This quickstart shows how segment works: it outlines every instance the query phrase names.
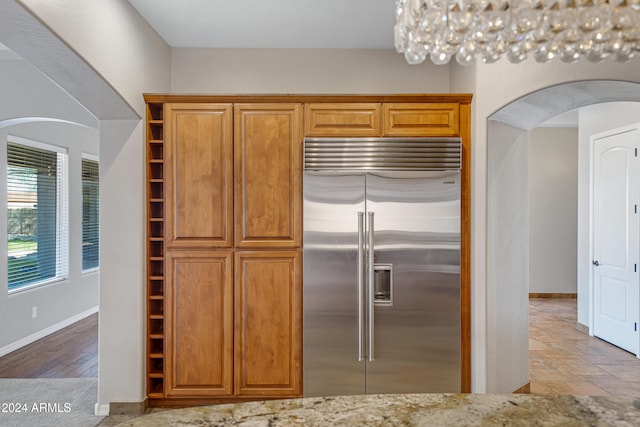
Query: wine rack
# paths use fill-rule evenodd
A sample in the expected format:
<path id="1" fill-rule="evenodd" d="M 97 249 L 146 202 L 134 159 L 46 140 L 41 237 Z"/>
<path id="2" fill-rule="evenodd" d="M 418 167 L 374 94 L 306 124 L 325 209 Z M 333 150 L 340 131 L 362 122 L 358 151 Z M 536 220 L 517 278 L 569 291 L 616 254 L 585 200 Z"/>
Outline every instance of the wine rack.
<path id="1" fill-rule="evenodd" d="M 163 103 L 147 102 L 146 150 L 147 167 L 147 306 L 147 395 L 151 398 L 164 398 L 164 323 L 165 307 L 164 272 L 165 264 L 164 220 L 165 216 L 164 201 L 164 136 Z"/>

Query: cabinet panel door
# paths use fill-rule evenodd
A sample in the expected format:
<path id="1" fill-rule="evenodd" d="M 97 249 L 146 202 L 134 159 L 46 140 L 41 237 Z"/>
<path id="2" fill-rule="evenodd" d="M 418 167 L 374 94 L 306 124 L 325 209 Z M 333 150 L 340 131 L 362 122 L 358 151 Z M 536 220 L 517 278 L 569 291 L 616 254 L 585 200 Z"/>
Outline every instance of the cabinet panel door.
<path id="1" fill-rule="evenodd" d="M 258 395 L 299 396 L 301 392 L 301 256 L 298 251 L 248 251 L 236 252 L 235 267 L 235 384 L 237 395 Z"/>
<path id="2" fill-rule="evenodd" d="M 322 103 L 320 104 L 309 104 L 305 105 L 305 136 L 368 137 L 381 136 L 381 105 L 377 103 Z"/>
<path id="3" fill-rule="evenodd" d="M 165 104 L 166 146 L 166 221 L 167 248 L 195 247 L 200 248 L 231 247 L 233 242 L 233 193 L 232 106 L 224 104 L 192 104 Z"/>
<path id="4" fill-rule="evenodd" d="M 384 136 L 412 136 L 416 137 L 423 136 L 436 136 L 447 137 L 459 135 L 459 105 L 454 103 L 448 104 L 426 104 L 407 103 L 403 104 L 383 104 L 384 118 Z"/>
<path id="5" fill-rule="evenodd" d="M 231 251 L 186 251 L 169 251 L 167 257 L 167 283 L 166 344 L 168 348 L 165 351 L 167 364 L 165 373 L 167 396 L 185 397 L 233 395 L 233 255 Z"/>
<path id="6" fill-rule="evenodd" d="M 245 104 L 235 106 L 235 225 L 235 239 L 236 247 L 299 247 L 301 240 L 301 146 L 302 141 L 301 124 L 301 104 Z"/>

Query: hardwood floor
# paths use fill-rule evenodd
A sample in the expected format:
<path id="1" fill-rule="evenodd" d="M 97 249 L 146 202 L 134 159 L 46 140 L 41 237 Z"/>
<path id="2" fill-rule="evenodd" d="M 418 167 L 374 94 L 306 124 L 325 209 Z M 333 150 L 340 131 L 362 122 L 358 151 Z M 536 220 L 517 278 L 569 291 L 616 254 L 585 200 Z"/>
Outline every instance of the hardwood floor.
<path id="1" fill-rule="evenodd" d="M 0 358 L 0 378 L 74 378 L 97 377 L 98 369 L 98 314 L 96 313 L 63 329 L 4 356 Z"/>
<path id="2" fill-rule="evenodd" d="M 542 394 L 621 395 L 629 395 L 640 396 L 640 360 L 632 354 L 576 329 L 577 313 L 577 299 L 541 299 L 529 299 L 529 357 L 531 388 L 531 393 Z"/>

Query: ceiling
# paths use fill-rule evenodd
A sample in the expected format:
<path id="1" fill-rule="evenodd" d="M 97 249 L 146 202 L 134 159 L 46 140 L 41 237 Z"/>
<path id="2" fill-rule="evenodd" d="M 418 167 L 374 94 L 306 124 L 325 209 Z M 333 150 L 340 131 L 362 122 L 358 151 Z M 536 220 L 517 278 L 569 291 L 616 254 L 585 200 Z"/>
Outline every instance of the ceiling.
<path id="1" fill-rule="evenodd" d="M 395 0 L 263 0 L 252 2 L 250 11 L 242 1 L 216 0 L 128 0 L 171 47 L 256 48 L 340 48 L 363 49 L 393 49 L 393 32 L 395 8 Z M 541 125 L 548 127 L 577 127 L 578 118 L 577 109 L 548 121 Z M 0 60 L 13 60 L 21 58 L 0 42 Z"/>
<path id="2" fill-rule="evenodd" d="M 171 47 L 246 48 L 342 48 L 365 49 L 393 49 L 393 27 L 395 23 L 395 0 L 262 0 L 252 1 L 230 0 L 128 0 Z"/>

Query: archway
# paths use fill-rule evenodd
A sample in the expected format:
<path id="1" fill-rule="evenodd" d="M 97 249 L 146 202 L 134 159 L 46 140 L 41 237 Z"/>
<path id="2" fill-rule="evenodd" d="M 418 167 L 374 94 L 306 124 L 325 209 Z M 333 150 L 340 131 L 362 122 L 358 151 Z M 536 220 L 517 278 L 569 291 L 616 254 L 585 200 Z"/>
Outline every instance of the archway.
<path id="1" fill-rule="evenodd" d="M 110 401 L 127 399 L 113 399 L 111 395 L 119 378 L 110 372 L 118 372 L 127 377 L 139 379 L 138 391 L 134 386 L 127 390 L 137 401 L 142 394 L 144 377 L 142 373 L 144 367 L 141 361 L 138 365 L 132 364 L 132 372 L 121 369 L 118 364 L 104 355 L 121 342 L 123 325 L 136 337 L 141 335 L 145 325 L 139 315 L 133 323 L 119 311 L 123 301 L 109 296 L 118 294 L 117 287 L 121 284 L 131 287 L 131 279 L 118 278 L 119 274 L 129 275 L 131 271 L 142 271 L 142 252 L 139 258 L 128 256 L 126 268 L 108 268 L 112 265 L 123 266 L 119 259 L 121 240 L 115 235 L 131 236 L 131 247 L 142 240 L 142 232 L 137 234 L 127 219 L 143 209 L 134 196 L 122 203 L 115 202 L 124 193 L 119 178 L 127 174 L 122 172 L 132 169 L 127 162 L 139 164 L 143 149 L 139 147 L 143 130 L 140 124 L 140 116 L 124 97 L 77 52 L 65 42 L 40 19 L 33 15 L 23 2 L 8 1 L 0 3 L 0 41 L 50 80 L 68 95 L 70 102 L 78 103 L 84 111 L 80 119 L 65 116 L 65 107 L 58 104 L 52 118 L 69 120 L 96 128 L 99 133 L 101 181 L 101 197 L 111 201 L 113 207 L 104 203 L 100 205 L 101 231 L 101 270 L 99 274 L 100 332 L 98 395 L 95 413 L 99 415 L 108 415 Z M 42 115 L 42 105 L 34 102 L 29 110 L 28 115 Z M 125 205 L 134 207 L 124 213 L 118 207 Z M 129 298 L 125 304 L 135 305 L 138 300 Z M 144 347 L 141 343 L 136 342 L 137 347 Z M 136 349 L 141 355 L 142 350 Z"/>
<path id="2" fill-rule="evenodd" d="M 529 258 L 528 177 L 528 148 L 531 130 L 548 119 L 570 110 L 595 104 L 619 101 L 640 101 L 640 84 L 622 81 L 602 80 L 587 80 L 550 86 L 526 95 L 509 103 L 488 117 L 487 130 L 487 306 L 500 309 L 487 311 L 487 346 L 492 351 L 498 351 L 503 343 L 510 342 L 510 350 L 520 349 L 510 353 L 510 364 L 497 366 L 499 358 L 495 358 L 496 366 L 488 365 L 487 390 L 512 390 L 528 382 L 528 284 Z M 580 248 L 588 245 L 588 212 L 589 200 L 579 197 L 579 272 L 588 269 L 588 258 Z M 578 292 L 580 310 L 588 310 L 588 292 Z M 588 159 L 581 159 L 579 170 L 588 166 Z M 502 376 L 490 374 L 501 370 L 506 374 Z M 579 273 L 579 282 L 584 280 Z M 586 226 L 587 234 L 583 231 Z"/>

